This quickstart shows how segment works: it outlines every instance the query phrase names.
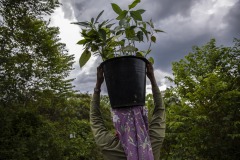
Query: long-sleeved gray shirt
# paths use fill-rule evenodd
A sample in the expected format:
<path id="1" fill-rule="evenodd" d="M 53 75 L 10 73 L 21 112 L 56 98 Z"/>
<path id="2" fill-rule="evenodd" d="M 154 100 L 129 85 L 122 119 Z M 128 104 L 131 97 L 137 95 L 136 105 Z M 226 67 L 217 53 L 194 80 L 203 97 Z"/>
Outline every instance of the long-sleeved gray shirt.
<path id="1" fill-rule="evenodd" d="M 124 151 L 118 138 L 107 130 L 104 124 L 104 122 L 101 115 L 100 108 L 100 93 L 94 93 L 93 96 L 91 104 L 90 113 L 90 118 L 91 126 L 97 145 L 100 147 L 104 157 L 104 159 L 109 160 L 125 160 L 127 159 Z M 156 84 L 154 85 L 152 89 L 154 102 L 155 107 L 153 113 L 152 118 L 149 124 L 149 134 L 154 157 L 155 160 L 159 160 L 160 158 L 160 149 L 162 145 L 165 135 L 166 122 L 165 121 L 165 109 L 160 91 Z"/>

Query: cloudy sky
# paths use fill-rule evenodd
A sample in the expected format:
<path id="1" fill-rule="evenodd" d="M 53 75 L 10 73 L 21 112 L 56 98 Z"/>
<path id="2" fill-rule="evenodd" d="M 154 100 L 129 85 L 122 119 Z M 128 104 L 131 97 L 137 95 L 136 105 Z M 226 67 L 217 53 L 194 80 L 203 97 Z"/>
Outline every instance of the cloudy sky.
<path id="1" fill-rule="evenodd" d="M 240 37 L 240 0 L 141 0 L 141 3 L 135 8 L 144 9 L 147 11 L 143 14 L 143 20 L 148 20 L 152 18 L 155 25 L 155 27 L 165 31 L 167 33 L 161 33 L 157 35 L 157 43 L 152 46 L 151 56 L 153 56 L 155 60 L 154 69 L 155 67 L 155 74 L 159 87 L 163 90 L 171 84 L 163 77 L 172 75 L 171 68 L 171 63 L 182 58 L 189 53 L 194 45 L 200 46 L 205 44 L 212 38 L 216 39 L 218 45 L 223 45 L 227 46 L 231 45 L 234 37 Z M 116 17 L 116 15 L 112 10 L 110 3 L 117 3 L 122 9 L 127 9 L 127 6 L 134 0 L 124 0 L 120 1 L 114 0 L 61 0 L 62 6 L 55 11 L 51 18 L 53 26 L 58 26 L 60 29 L 62 42 L 66 43 L 68 51 L 75 56 L 76 63 L 74 65 L 74 69 L 71 73 L 70 77 L 75 78 L 74 84 L 76 89 L 83 93 L 92 92 L 95 85 L 96 76 L 96 68 L 102 61 L 93 56 L 83 68 L 79 68 L 78 60 L 82 52 L 82 47 L 75 43 L 81 39 L 80 32 L 80 27 L 69 23 L 73 22 L 90 20 L 92 17 L 96 17 L 100 11 L 104 10 L 103 19 L 112 19 Z M 105 84 L 102 90 L 106 92 Z M 147 91 L 149 91 L 149 85 L 147 85 Z"/>

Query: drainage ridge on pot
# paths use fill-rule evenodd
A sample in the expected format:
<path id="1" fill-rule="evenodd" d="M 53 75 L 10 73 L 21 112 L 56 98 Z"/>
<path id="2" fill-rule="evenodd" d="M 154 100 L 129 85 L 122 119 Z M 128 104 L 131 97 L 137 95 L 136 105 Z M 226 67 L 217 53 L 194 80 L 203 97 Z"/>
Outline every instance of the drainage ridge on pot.
<path id="1" fill-rule="evenodd" d="M 125 56 L 121 57 L 118 57 L 110 59 L 105 61 L 101 64 L 103 67 L 104 75 L 107 87 L 109 97 L 112 109 L 113 108 L 117 108 L 133 106 L 141 106 L 145 105 L 146 82 L 146 66 L 147 60 L 144 58 L 133 56 Z"/>

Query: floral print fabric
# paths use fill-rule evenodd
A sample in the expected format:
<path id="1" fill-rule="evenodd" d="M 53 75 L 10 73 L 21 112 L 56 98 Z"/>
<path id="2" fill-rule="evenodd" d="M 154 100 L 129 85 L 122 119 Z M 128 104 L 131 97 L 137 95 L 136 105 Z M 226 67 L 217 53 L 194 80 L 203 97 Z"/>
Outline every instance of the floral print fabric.
<path id="1" fill-rule="evenodd" d="M 132 107 L 128 107 L 124 108 L 112 109 L 112 114 L 113 122 L 117 132 L 119 138 L 124 150 L 128 160 L 154 160 L 150 139 L 148 132 L 148 112 L 146 107 L 144 106 L 136 106 Z"/>

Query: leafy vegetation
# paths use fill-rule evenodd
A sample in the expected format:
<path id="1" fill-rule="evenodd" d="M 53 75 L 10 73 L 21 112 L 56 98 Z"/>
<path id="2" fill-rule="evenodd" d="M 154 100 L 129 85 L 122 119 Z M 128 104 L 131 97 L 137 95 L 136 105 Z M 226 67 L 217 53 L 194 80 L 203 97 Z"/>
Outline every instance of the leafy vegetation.
<path id="1" fill-rule="evenodd" d="M 99 19 L 102 15 L 104 11 L 101 11 L 96 18 L 91 18 L 91 21 L 79 22 L 72 23 L 82 26 L 81 36 L 84 38 L 76 44 L 82 45 L 85 47 L 79 61 L 81 67 L 83 67 L 91 57 L 92 53 L 94 55 L 101 56 L 102 60 L 104 61 L 111 58 L 122 56 L 126 56 L 130 55 L 134 56 L 145 57 L 151 52 L 151 46 L 152 42 L 156 43 L 156 38 L 153 34 L 164 31 L 154 28 L 153 20 L 147 21 L 143 21 L 142 14 L 146 11 L 143 9 L 133 10 L 136 5 L 140 3 L 140 0 L 135 0 L 128 6 L 128 10 L 122 10 L 116 3 L 111 3 L 113 11 L 117 14 L 116 21 L 112 22 L 112 20 L 105 20 L 99 23 Z M 144 43 L 144 40 L 149 41 L 149 47 L 147 50 L 141 51 L 136 47 L 135 42 Z M 152 63 L 154 63 L 152 56 L 148 60 Z"/>
<path id="2" fill-rule="evenodd" d="M 0 159 L 50 159 L 96 159 L 102 155 L 96 147 L 90 128 L 90 125 L 88 120 L 90 97 L 89 95 L 76 95 L 72 88 L 71 79 L 67 79 L 73 63 L 73 56 L 68 54 L 64 44 L 59 42 L 59 30 L 55 27 L 49 27 L 49 22 L 44 21 L 42 17 L 52 13 L 54 8 L 59 5 L 58 1 L 45 0 L 41 1 L 33 0 L 34 1 L 18 0 L 0 0 L 0 15 L 1 19 L 0 24 L 0 145 Z M 72 139 L 69 135 L 75 135 Z"/>
<path id="3" fill-rule="evenodd" d="M 166 104 L 168 113 L 167 136 L 163 147 L 164 153 L 164 159 L 217 159 L 232 160 L 239 159 L 240 151 L 238 146 L 240 143 L 240 103 L 239 99 L 240 95 L 240 66 L 239 62 L 240 58 L 240 40 L 235 38 L 234 43 L 236 44 L 232 47 L 216 46 L 214 39 L 202 47 L 194 47 L 192 52 L 183 59 L 178 62 L 173 62 L 173 71 L 174 79 L 169 79 L 177 85 L 168 90 L 165 95 Z"/>
<path id="4" fill-rule="evenodd" d="M 0 51 L 0 79 L 1 83 L 0 98 L 0 103 L 7 107 L 13 102 L 20 103 L 24 106 L 27 102 L 37 98 L 38 94 L 44 91 L 49 90 L 59 94 L 59 96 L 64 96 L 67 92 L 71 92 L 71 80 L 64 79 L 69 75 L 69 73 L 72 67 L 74 57 L 67 52 L 65 48 L 65 44 L 59 42 L 59 36 L 58 38 L 59 30 L 55 27 L 49 27 L 47 22 L 42 20 L 42 16 L 53 12 L 54 7 L 58 7 L 58 3 L 52 4 L 52 1 L 33 1 L 29 2 L 24 0 L 14 1 L 16 0 L 0 0 L 0 12 L 2 19 L 0 29 L 0 42 L 1 46 Z"/>

